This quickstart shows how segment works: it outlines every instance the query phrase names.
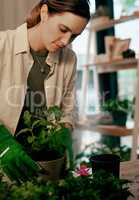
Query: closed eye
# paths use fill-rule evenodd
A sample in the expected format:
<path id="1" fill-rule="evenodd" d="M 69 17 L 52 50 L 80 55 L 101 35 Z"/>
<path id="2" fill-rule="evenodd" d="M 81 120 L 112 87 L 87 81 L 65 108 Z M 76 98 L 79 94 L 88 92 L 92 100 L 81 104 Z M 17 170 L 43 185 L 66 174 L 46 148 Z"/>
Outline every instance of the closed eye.
<path id="1" fill-rule="evenodd" d="M 59 29 L 62 33 L 66 33 L 70 31 L 71 32 L 72 32 L 69 28 L 61 24 L 60 23 Z M 82 33 L 78 33 L 80 34 L 72 34 L 70 41 L 71 42 L 79 35 Z"/>
<path id="2" fill-rule="evenodd" d="M 62 33 L 65 33 L 69 31 L 67 28 L 61 27 L 59 28 Z"/>

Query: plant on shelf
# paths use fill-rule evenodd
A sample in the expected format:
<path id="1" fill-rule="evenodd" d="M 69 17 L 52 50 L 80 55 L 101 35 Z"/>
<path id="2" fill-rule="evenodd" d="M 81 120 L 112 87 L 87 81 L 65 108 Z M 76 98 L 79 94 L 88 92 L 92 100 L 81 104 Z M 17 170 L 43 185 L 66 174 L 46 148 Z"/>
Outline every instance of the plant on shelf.
<path id="1" fill-rule="evenodd" d="M 95 142 L 91 143 L 85 146 L 85 149 L 84 147 L 83 151 L 76 155 L 75 159 L 76 165 L 82 162 L 84 162 L 88 165 L 90 164 L 89 161 L 90 157 L 93 155 L 107 154 L 111 154 L 118 155 L 120 157 L 120 161 L 122 162 L 125 161 L 129 161 L 130 159 L 131 151 L 131 147 L 126 146 L 128 145 L 123 145 L 118 147 L 114 147 L 106 145 L 107 144 L 103 144 L 100 142 L 96 142 L 94 143 Z M 139 159 L 139 154 L 138 157 Z"/>
<path id="2" fill-rule="evenodd" d="M 112 115 L 113 120 L 113 124 L 116 125 L 125 126 L 127 118 L 129 111 L 131 111 L 131 106 L 132 108 L 131 104 L 132 105 L 130 100 L 126 99 L 121 100 L 119 99 L 110 99 L 106 101 L 105 101 L 102 106 L 102 110 L 108 112 Z"/>
<path id="3" fill-rule="evenodd" d="M 25 149 L 32 158 L 37 161 L 49 161 L 58 160 L 60 161 L 62 157 L 62 163 L 66 156 L 71 168 L 72 166 L 73 158 L 71 134 L 69 129 L 64 127 L 64 126 L 65 125 L 60 122 L 62 114 L 62 113 L 59 107 L 55 106 L 51 107 L 45 112 L 43 117 L 35 117 L 30 113 L 27 111 L 25 111 L 24 116 L 24 123 L 26 127 L 16 134 L 16 137 L 19 142 L 23 145 Z"/>

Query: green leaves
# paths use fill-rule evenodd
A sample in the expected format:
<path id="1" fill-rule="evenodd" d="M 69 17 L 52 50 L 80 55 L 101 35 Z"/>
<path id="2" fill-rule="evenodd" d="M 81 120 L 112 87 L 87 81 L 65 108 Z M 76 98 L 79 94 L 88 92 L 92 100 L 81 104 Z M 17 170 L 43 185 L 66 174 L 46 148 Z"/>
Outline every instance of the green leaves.
<path id="1" fill-rule="evenodd" d="M 28 136 L 27 140 L 29 144 L 30 143 L 33 143 L 35 141 L 35 137 L 33 136 Z"/>
<path id="2" fill-rule="evenodd" d="M 50 143 L 50 149 L 54 149 L 60 153 L 62 155 L 66 152 L 70 163 L 69 163 L 72 168 L 73 164 L 73 155 L 72 144 L 72 140 L 71 135 L 69 129 L 64 127 L 61 125 L 62 126 L 57 129 L 58 130 L 53 129 L 53 131 L 51 133 L 50 138 L 51 136 Z"/>
<path id="3" fill-rule="evenodd" d="M 116 111 L 122 111 L 126 113 L 130 112 L 128 111 L 131 110 L 131 101 L 127 100 L 129 99 L 120 100 L 116 99 L 117 100 L 111 99 L 107 100 L 107 101 L 103 103 L 102 108 L 103 111 L 113 112 Z"/>
<path id="4" fill-rule="evenodd" d="M 58 200 L 57 192 L 55 188 L 55 185 L 48 182 L 48 183 L 41 184 L 38 182 L 27 182 L 19 186 L 13 185 L 10 191 L 10 198 L 7 200 L 20 200 L 18 199 L 27 200 L 40 200 L 44 199 L 51 200 Z"/>
<path id="5" fill-rule="evenodd" d="M 96 174 L 85 176 L 79 176 L 75 177 L 70 173 L 65 179 L 62 183 L 60 181 L 60 187 L 66 198 L 64 199 L 66 200 L 70 199 L 75 200 L 120 200 L 125 200 L 132 194 L 129 192 L 129 188 L 128 185 L 129 181 L 120 180 L 116 178 L 111 174 L 104 171 L 99 171 L 95 173 Z"/>
<path id="6" fill-rule="evenodd" d="M 27 111 L 25 111 L 24 114 L 24 122 L 27 127 L 30 127 L 32 122 L 32 118 L 31 114 Z"/>
<path id="7" fill-rule="evenodd" d="M 27 200 L 63 200 L 61 199 L 68 200 L 127 200 L 129 196 L 134 196 L 130 193 L 129 188 L 129 184 L 130 182 L 126 180 L 120 180 L 112 175 L 104 171 L 99 171 L 93 174 L 86 176 L 74 176 L 72 172 L 70 170 L 69 172 L 65 178 L 58 181 L 53 182 L 51 181 L 47 181 L 47 182 L 40 179 L 36 178 L 32 181 L 29 181 L 22 183 L 19 185 L 13 183 L 9 188 L 9 185 L 5 182 L 3 182 L 0 178 L 0 200 L 20 200 L 18 199 Z"/>
<path id="8" fill-rule="evenodd" d="M 58 153 L 57 154 L 55 159 L 56 159 L 62 156 L 66 153 L 67 153 L 67 157 L 69 161 L 71 166 L 73 161 L 72 140 L 71 136 L 70 131 L 69 129 L 64 127 L 64 125 L 60 123 L 62 112 L 58 106 L 53 106 L 48 109 L 48 110 L 44 112 L 44 116 L 42 117 L 35 117 L 27 111 L 24 114 L 24 123 L 28 127 L 22 130 L 16 135 L 17 137 L 22 135 L 24 139 L 24 141 L 23 145 L 26 144 L 26 149 L 34 155 L 35 155 L 35 151 L 39 152 L 42 154 L 43 151 L 46 156 L 47 152 L 53 151 Z"/>
<path id="9" fill-rule="evenodd" d="M 47 112 L 48 116 L 47 114 L 47 119 L 51 121 L 60 121 L 61 115 L 62 117 L 62 112 L 59 108 L 58 106 L 53 106 L 49 108 Z"/>

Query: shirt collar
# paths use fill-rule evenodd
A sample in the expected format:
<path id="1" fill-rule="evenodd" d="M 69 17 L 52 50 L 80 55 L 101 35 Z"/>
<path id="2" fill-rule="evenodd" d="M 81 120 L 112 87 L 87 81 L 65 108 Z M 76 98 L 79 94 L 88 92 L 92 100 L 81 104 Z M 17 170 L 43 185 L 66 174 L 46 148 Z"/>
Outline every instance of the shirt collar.
<path id="1" fill-rule="evenodd" d="M 23 24 L 16 29 L 15 38 L 15 43 L 14 52 L 15 54 L 26 53 L 30 53 L 30 49 L 28 40 L 27 31 L 27 23 L 25 23 Z M 59 61 L 60 54 L 60 50 L 59 50 L 55 52 L 49 52 L 47 57 L 46 59 L 46 63 L 51 66 L 54 64 L 57 64 Z"/>

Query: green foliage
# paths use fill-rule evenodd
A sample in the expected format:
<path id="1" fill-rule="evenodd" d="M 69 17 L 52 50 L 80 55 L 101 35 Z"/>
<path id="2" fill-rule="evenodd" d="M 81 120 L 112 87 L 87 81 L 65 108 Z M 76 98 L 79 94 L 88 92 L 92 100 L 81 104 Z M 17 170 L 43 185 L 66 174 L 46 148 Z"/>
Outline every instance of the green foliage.
<path id="1" fill-rule="evenodd" d="M 109 154 L 114 154 L 119 156 L 121 161 L 129 161 L 130 159 L 131 152 L 131 148 L 125 145 L 117 147 L 111 147 L 101 143 L 92 143 L 88 145 L 87 144 L 83 151 L 76 156 L 76 163 L 85 162 L 89 164 L 89 159 L 92 155 Z"/>
<path id="2" fill-rule="evenodd" d="M 128 111 L 131 110 L 131 101 L 130 101 L 127 99 L 122 100 L 114 99 L 116 100 L 112 99 L 111 99 L 107 100 L 107 101 L 103 103 L 102 108 L 103 111 L 107 111 L 111 113 L 114 112 L 121 111 L 125 113 L 126 113 L 130 112 Z"/>
<path id="3" fill-rule="evenodd" d="M 54 159 L 56 159 L 64 155 L 65 151 L 67 152 L 67 155 L 71 165 L 72 165 L 73 156 L 72 147 L 72 141 L 71 134 L 69 129 L 64 127 L 64 125 L 60 122 L 62 114 L 61 110 L 56 106 L 54 106 L 49 108 L 45 113 L 44 111 L 44 116 L 39 118 L 34 116 L 27 111 L 24 114 L 24 122 L 27 128 L 21 130 L 16 136 L 17 138 L 23 136 L 23 144 L 28 152 L 30 153 L 28 154 L 34 154 L 38 152 L 42 152 L 46 154 L 51 151 L 54 151 L 56 155 Z"/>
<path id="4" fill-rule="evenodd" d="M 0 180 L 0 200 L 20 200 L 18 199 L 27 200 L 103 200 L 127 200 L 127 198 L 131 195 L 133 195 L 129 192 L 129 188 L 128 185 L 129 181 L 124 180 L 120 180 L 116 178 L 111 174 L 104 172 L 106 171 L 101 171 L 97 172 L 92 175 L 82 176 L 75 176 L 70 170 L 67 175 L 64 179 L 59 180 L 55 182 L 49 181 L 42 181 L 42 180 L 38 178 L 33 180 L 34 181 L 28 181 L 23 183 L 19 185 L 13 183 L 10 185 L 6 182 L 2 182 L 2 180 Z"/>
<path id="5" fill-rule="evenodd" d="M 98 193 L 100 197 L 100 199 L 107 200 L 125 200 L 132 194 L 129 191 L 129 187 L 128 185 L 129 181 L 125 180 L 121 180 L 115 177 L 111 174 L 104 172 L 106 171 L 101 171 L 96 173 L 95 172 L 93 179 L 93 186 L 94 188 Z"/>
<path id="6" fill-rule="evenodd" d="M 31 182 L 28 182 L 24 183 L 19 186 L 15 185 L 12 187 L 10 193 L 11 191 L 10 199 L 8 200 L 20 200 L 18 199 L 27 200 L 58 200 L 58 197 L 56 192 L 55 185 L 51 183 L 48 182 L 44 184 L 42 184 L 36 181 L 35 183 L 30 181 Z"/>
<path id="7" fill-rule="evenodd" d="M 59 185 L 59 189 L 65 198 L 65 200 L 87 200 L 100 200 L 100 199 L 97 193 L 93 188 L 92 180 L 92 176 L 91 175 L 87 176 L 81 176 L 75 177 L 71 174 L 73 173 L 69 173 L 69 174 L 64 180 L 60 180 Z"/>
<path id="8" fill-rule="evenodd" d="M 65 200 L 103 200 L 126 200 L 128 196 L 132 195 L 131 194 L 128 189 L 129 189 L 127 185 L 129 181 L 124 180 L 120 180 L 112 175 L 103 171 L 99 171 L 92 175 L 84 176 L 79 176 L 75 177 L 71 174 L 68 175 L 65 180 L 61 181 L 59 190 L 61 190 L 65 197 Z"/>
<path id="9" fill-rule="evenodd" d="M 3 181 L 3 176 L 1 172 L 0 175 L 0 200 L 7 200 L 9 195 L 9 187 L 7 183 Z"/>

